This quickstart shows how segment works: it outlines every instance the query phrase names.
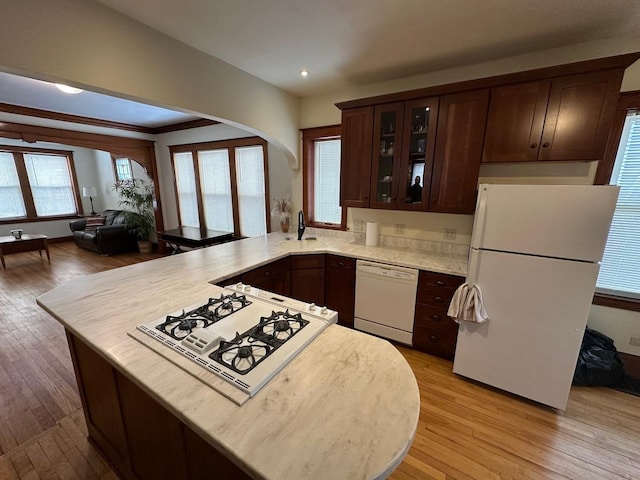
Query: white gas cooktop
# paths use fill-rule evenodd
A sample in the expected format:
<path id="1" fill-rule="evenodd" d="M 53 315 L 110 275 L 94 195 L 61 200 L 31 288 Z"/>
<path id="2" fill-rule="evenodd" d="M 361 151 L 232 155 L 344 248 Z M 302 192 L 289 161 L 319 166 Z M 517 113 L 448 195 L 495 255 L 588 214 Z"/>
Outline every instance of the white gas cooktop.
<path id="1" fill-rule="evenodd" d="M 137 329 L 167 347 L 167 351 L 174 351 L 241 390 L 252 397 L 330 324 L 337 322 L 337 313 L 327 308 L 306 303 L 239 283 L 228 287 L 220 294 L 210 297 L 202 302 L 171 313 L 158 319 L 139 325 Z M 154 348 L 158 353 L 162 354 L 166 350 Z"/>

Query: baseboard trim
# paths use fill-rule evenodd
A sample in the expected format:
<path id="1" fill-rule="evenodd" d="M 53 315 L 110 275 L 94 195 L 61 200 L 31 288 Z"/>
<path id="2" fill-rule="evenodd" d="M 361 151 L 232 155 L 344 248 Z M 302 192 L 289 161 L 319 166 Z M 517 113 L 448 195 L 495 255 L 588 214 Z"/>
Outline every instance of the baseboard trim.
<path id="1" fill-rule="evenodd" d="M 71 241 L 73 241 L 73 236 L 68 236 L 66 237 L 57 237 L 53 238 L 49 237 L 47 240 L 47 241 L 49 244 L 60 243 Z"/>
<path id="2" fill-rule="evenodd" d="M 621 352 L 618 352 L 620 357 L 623 362 L 625 367 L 625 371 L 627 375 L 635 378 L 640 379 L 640 356 L 625 353 Z"/>

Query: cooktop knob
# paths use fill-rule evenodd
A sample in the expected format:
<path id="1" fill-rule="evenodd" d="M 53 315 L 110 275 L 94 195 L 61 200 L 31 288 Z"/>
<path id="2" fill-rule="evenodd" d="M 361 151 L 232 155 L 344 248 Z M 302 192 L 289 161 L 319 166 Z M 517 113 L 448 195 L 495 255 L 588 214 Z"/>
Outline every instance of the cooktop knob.
<path id="1" fill-rule="evenodd" d="M 242 290 L 243 288 L 243 284 L 242 282 L 238 282 L 236 285 L 236 289 L 238 290 Z"/>
<path id="2" fill-rule="evenodd" d="M 309 303 L 309 309 L 310 311 L 314 311 L 316 308 L 316 307 L 315 303 L 311 303 L 310 305 Z"/>
<path id="3" fill-rule="evenodd" d="M 250 285 L 246 285 L 245 284 L 244 289 L 246 292 L 250 292 L 251 291 L 251 287 Z"/>
<path id="4" fill-rule="evenodd" d="M 327 314 L 328 310 L 326 306 L 325 306 L 321 308 L 321 314 Z"/>

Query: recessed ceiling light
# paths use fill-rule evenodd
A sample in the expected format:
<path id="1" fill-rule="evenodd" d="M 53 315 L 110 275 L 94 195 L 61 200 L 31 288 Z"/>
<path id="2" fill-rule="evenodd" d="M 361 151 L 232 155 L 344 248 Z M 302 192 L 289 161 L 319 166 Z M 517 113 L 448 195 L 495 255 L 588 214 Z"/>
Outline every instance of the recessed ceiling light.
<path id="1" fill-rule="evenodd" d="M 83 92 L 83 90 L 78 88 L 72 87 L 62 84 L 60 84 L 56 83 L 55 86 L 60 90 L 66 93 L 71 94 L 77 94 Z"/>
<path id="2" fill-rule="evenodd" d="M 305 78 L 306 77 L 309 75 L 309 71 L 305 69 L 301 69 L 299 73 L 301 77 Z"/>

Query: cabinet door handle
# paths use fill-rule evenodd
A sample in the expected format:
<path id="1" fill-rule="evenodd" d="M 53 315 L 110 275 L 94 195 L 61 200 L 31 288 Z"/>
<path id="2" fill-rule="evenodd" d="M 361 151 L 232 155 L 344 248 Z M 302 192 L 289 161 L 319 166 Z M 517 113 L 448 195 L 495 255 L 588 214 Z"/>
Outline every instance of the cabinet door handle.
<path id="1" fill-rule="evenodd" d="M 530 148 L 533 149 L 537 147 L 539 145 L 536 143 L 534 143 L 530 145 Z"/>
<path id="2" fill-rule="evenodd" d="M 435 282 L 435 285 L 439 287 L 443 287 L 446 286 L 445 282 L 440 280 L 439 280 Z"/>
<path id="3" fill-rule="evenodd" d="M 546 148 L 551 144 L 548 142 L 544 142 L 546 143 L 543 143 L 542 147 L 545 148 Z"/>
<path id="4" fill-rule="evenodd" d="M 439 315 L 435 314 L 434 313 L 431 317 L 433 321 L 440 322 L 442 319 L 443 318 Z"/>
<path id="5" fill-rule="evenodd" d="M 443 298 L 439 296 L 435 296 L 434 298 L 433 296 L 433 300 L 436 302 L 441 303 L 445 300 Z"/>
<path id="6" fill-rule="evenodd" d="M 438 337 L 434 335 L 432 335 L 428 338 L 434 343 L 438 343 L 439 341 Z"/>
<path id="7" fill-rule="evenodd" d="M 265 276 L 270 276 L 271 272 L 270 271 L 266 271 L 265 274 Z"/>

